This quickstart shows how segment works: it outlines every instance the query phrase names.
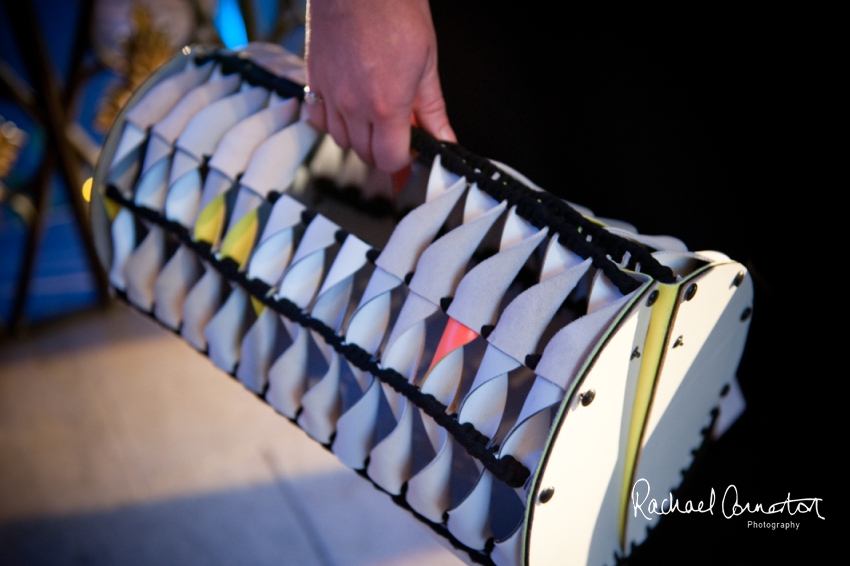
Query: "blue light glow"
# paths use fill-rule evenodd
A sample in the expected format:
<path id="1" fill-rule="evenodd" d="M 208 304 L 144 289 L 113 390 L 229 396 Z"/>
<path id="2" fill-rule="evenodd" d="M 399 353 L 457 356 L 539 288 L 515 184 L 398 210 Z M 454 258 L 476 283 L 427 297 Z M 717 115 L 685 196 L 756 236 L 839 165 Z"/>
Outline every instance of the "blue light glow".
<path id="1" fill-rule="evenodd" d="M 214 24 L 222 40 L 227 48 L 234 49 L 246 45 L 248 41 L 244 20 L 238 5 L 238 0 L 219 0 L 218 5 L 218 10 L 214 18 Z"/>

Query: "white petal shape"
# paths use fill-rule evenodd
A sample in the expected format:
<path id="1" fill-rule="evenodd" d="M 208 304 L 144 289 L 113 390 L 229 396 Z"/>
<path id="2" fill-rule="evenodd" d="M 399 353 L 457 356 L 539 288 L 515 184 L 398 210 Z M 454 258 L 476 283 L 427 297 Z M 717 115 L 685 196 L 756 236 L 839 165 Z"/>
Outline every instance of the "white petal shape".
<path id="1" fill-rule="evenodd" d="M 167 188 L 167 181 L 171 162 L 170 158 L 166 157 L 157 161 L 149 168 L 144 172 L 136 188 L 134 200 L 137 205 L 146 207 L 157 211 L 161 211 L 165 203 Z"/>
<path id="2" fill-rule="evenodd" d="M 227 131 L 219 142 L 209 162 L 210 168 L 218 170 L 232 179 L 236 179 L 248 166 L 253 153 L 263 141 L 290 124 L 296 119 L 299 105 L 297 99 L 288 99 L 268 107 L 244 119 Z"/>
<path id="3" fill-rule="evenodd" d="M 343 414 L 337 421 L 337 432 L 332 449 L 342 463 L 353 469 L 360 470 L 364 468 L 366 459 L 374 445 L 374 433 L 375 423 L 382 393 L 381 387 L 378 381 L 373 379 L 362 397 Z"/>
<path id="4" fill-rule="evenodd" d="M 109 273 L 109 279 L 111 284 L 117 289 L 121 291 L 126 290 L 126 281 L 124 275 L 124 267 L 126 262 L 136 245 L 136 239 L 135 220 L 133 214 L 129 210 L 122 208 L 117 215 L 110 228 L 113 245 L 113 249 L 112 260 Z"/>
<path id="5" fill-rule="evenodd" d="M 478 480 L 474 488 L 460 504 L 449 512 L 447 526 L 452 535 L 464 544 L 475 549 L 483 549 L 487 541 L 492 535 L 489 524 L 491 496 L 493 477 L 488 471 L 484 470 Z"/>
<path id="6" fill-rule="evenodd" d="M 296 172 L 315 143 L 318 138 L 319 134 L 310 124 L 302 120 L 283 129 L 266 140 L 254 151 L 250 162 L 240 182 L 264 197 L 272 190 L 282 192 L 288 188 L 295 178 Z"/>
<path id="7" fill-rule="evenodd" d="M 146 130 L 163 119 L 186 94 L 209 78 L 214 66 L 212 62 L 199 66 L 190 65 L 185 71 L 172 75 L 153 87 L 131 108 L 127 112 L 126 121 L 141 130 Z"/>
<path id="8" fill-rule="evenodd" d="M 242 120 L 259 110 L 268 98 L 268 91 L 261 87 L 250 87 L 246 90 L 240 91 L 215 101 L 197 112 L 188 122 L 176 141 L 175 146 L 198 159 L 213 155 L 219 142 L 225 134 Z"/>
<path id="9" fill-rule="evenodd" d="M 502 419 L 508 391 L 508 373 L 502 373 L 489 379 L 483 384 L 468 394 L 462 405 L 458 419 L 461 424 L 469 422 L 473 424 L 477 430 L 489 438 L 493 438 L 496 434 Z"/>
<path id="10" fill-rule="evenodd" d="M 409 480 L 406 496 L 407 501 L 413 509 L 435 523 L 441 523 L 445 512 L 451 504 L 451 481 L 453 444 L 448 437 L 446 430 L 441 428 L 439 440 L 440 444 L 435 458 L 424 468 Z"/>
<path id="11" fill-rule="evenodd" d="M 439 195 L 413 210 L 400 220 L 383 250 L 375 262 L 377 266 L 401 279 L 413 270 L 423 251 L 430 245 L 453 208 L 466 189 L 466 179 L 458 179 L 455 183 Z"/>
<path id="12" fill-rule="evenodd" d="M 330 357 L 329 368 L 323 377 L 311 388 L 304 394 L 301 401 L 303 409 L 298 419 L 299 426 L 310 436 L 321 444 L 328 444 L 336 428 L 336 424 L 341 412 L 340 381 L 340 355 L 334 352 Z"/>
<path id="13" fill-rule="evenodd" d="M 228 285 L 220 274 L 212 268 L 207 268 L 204 274 L 191 290 L 187 296 L 183 306 L 183 325 L 181 329 L 181 334 L 186 341 L 200 351 L 206 351 L 207 345 L 204 330 L 209 322 L 222 304 L 222 296 L 228 289 Z"/>
<path id="14" fill-rule="evenodd" d="M 202 266 L 192 251 L 181 245 L 162 270 L 154 283 L 154 314 L 158 320 L 173 330 L 178 330 L 182 323 L 183 304 L 189 291 L 201 276 L 203 272 Z"/>
<path id="15" fill-rule="evenodd" d="M 165 262 L 165 242 L 166 238 L 164 230 L 160 226 L 153 225 L 143 241 L 129 257 L 126 262 L 124 269 L 124 276 L 126 283 L 127 298 L 133 304 L 145 312 L 149 312 L 153 309 L 154 293 L 154 284 Z"/>
<path id="16" fill-rule="evenodd" d="M 404 400 L 397 425 L 393 431 L 372 449 L 367 474 L 378 485 L 391 494 L 396 495 L 401 493 L 402 484 L 410 478 L 412 467 L 412 433 L 413 413 L 411 404 Z"/>
<path id="17" fill-rule="evenodd" d="M 524 531 L 520 526 L 507 540 L 496 543 L 491 554 L 491 558 L 497 566 L 519 566 L 521 563 L 521 550 Z"/>
<path id="18" fill-rule="evenodd" d="M 462 178 L 446 169 L 441 165 L 441 159 L 440 155 L 436 155 L 432 165 L 429 177 L 426 194 L 426 202 L 434 200 L 455 186 Z"/>
<path id="19" fill-rule="evenodd" d="M 274 350 L 279 332 L 285 332 L 280 321 L 280 315 L 270 308 L 265 308 L 259 315 L 257 319 L 247 332 L 242 342 L 241 349 L 240 362 L 235 375 L 247 388 L 256 393 L 262 393 L 268 382 L 268 373 L 273 361 Z"/>
<path id="20" fill-rule="evenodd" d="M 207 341 L 209 358 L 215 365 L 227 373 L 232 373 L 240 359 L 241 346 L 243 338 L 246 333 L 253 318 L 252 309 L 247 292 L 237 285 L 231 292 L 224 304 L 216 313 L 207 325 L 204 331 L 204 335 Z"/>
<path id="21" fill-rule="evenodd" d="M 269 388 L 266 394 L 266 399 L 276 410 L 289 418 L 294 419 L 298 410 L 301 406 L 301 398 L 306 390 L 307 384 L 308 345 L 309 335 L 308 331 L 298 326 L 293 326 L 293 341 L 289 348 L 276 360 L 269 370 Z"/>

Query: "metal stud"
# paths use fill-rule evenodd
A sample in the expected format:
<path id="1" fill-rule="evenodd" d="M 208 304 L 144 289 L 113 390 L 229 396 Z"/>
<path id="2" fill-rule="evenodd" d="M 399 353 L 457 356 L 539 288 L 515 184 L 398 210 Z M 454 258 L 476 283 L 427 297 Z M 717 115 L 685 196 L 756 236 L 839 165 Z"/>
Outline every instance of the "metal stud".
<path id="1" fill-rule="evenodd" d="M 592 403 L 595 398 L 596 394 L 595 389 L 591 389 L 586 392 L 581 394 L 580 395 L 580 401 L 582 405 L 586 407 Z"/>
<path id="2" fill-rule="evenodd" d="M 689 286 L 685 292 L 684 297 L 684 301 L 688 301 L 692 300 L 696 293 L 698 288 L 696 283 L 694 283 Z"/>
<path id="3" fill-rule="evenodd" d="M 547 487 L 540 492 L 539 498 L 540 504 L 544 504 L 550 501 L 554 495 L 555 490 L 554 487 Z"/>
<path id="4" fill-rule="evenodd" d="M 679 336 L 676 340 L 673 346 L 673 348 L 678 348 L 676 347 L 684 346 L 683 337 L 684 336 Z"/>
<path id="5" fill-rule="evenodd" d="M 740 317 L 741 321 L 745 321 L 749 319 L 752 313 L 752 308 L 748 307 L 746 308 L 745 308 Z"/>
<path id="6" fill-rule="evenodd" d="M 740 286 L 743 281 L 745 276 L 745 272 L 743 271 L 739 271 L 741 272 L 738 272 L 732 284 L 734 288 Z"/>
<path id="7" fill-rule="evenodd" d="M 634 350 L 631 354 L 630 359 L 632 360 L 638 358 L 640 358 L 641 354 L 637 346 Z"/>
<path id="8" fill-rule="evenodd" d="M 653 290 L 649 295 L 647 299 L 646 305 L 651 306 L 657 301 L 659 294 L 658 290 Z"/>

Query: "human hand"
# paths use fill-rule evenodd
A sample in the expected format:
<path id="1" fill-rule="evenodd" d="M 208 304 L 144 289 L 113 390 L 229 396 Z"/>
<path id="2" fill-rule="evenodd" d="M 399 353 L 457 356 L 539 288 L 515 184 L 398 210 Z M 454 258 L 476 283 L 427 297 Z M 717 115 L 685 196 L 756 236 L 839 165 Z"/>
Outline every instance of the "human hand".
<path id="1" fill-rule="evenodd" d="M 309 119 L 316 127 L 331 134 L 337 144 L 344 148 L 353 148 L 364 162 L 387 172 L 396 172 L 409 162 L 411 115 L 418 125 L 438 138 L 455 142 L 456 138 L 448 120 L 437 71 L 437 45 L 428 0 L 309 0 L 308 5 L 307 44 L 306 54 L 308 86 L 323 102 L 309 106 Z"/>

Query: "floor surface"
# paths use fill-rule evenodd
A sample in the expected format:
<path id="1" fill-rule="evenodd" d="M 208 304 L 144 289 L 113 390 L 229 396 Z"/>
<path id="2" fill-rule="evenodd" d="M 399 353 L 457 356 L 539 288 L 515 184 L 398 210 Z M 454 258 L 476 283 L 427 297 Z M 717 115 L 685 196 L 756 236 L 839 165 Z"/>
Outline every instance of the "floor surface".
<path id="1" fill-rule="evenodd" d="M 146 317 L 121 304 L 109 309 L 77 315 L 0 343 L 0 564 L 207 564 L 359 566 L 386 565 L 450 566 L 462 563 L 411 516 L 286 420 L 181 340 Z"/>

